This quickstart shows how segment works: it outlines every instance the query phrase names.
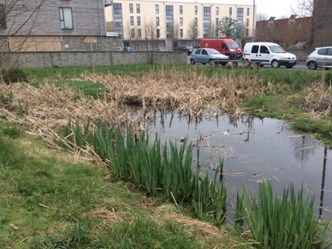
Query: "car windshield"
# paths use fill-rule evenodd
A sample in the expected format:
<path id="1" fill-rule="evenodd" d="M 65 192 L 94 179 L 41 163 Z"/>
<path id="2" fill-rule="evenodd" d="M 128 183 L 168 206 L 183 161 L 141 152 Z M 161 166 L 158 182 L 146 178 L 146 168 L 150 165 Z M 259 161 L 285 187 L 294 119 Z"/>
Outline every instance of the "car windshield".
<path id="1" fill-rule="evenodd" d="M 220 52 L 214 49 L 205 49 L 211 54 L 220 54 Z"/>
<path id="2" fill-rule="evenodd" d="M 239 47 L 236 42 L 229 42 L 231 43 L 227 43 L 228 48 L 231 49 L 235 49 L 239 48 Z"/>
<path id="3" fill-rule="evenodd" d="M 270 50 L 274 53 L 286 53 L 286 52 L 282 47 L 278 46 L 274 46 L 276 45 L 272 46 L 269 46 Z"/>

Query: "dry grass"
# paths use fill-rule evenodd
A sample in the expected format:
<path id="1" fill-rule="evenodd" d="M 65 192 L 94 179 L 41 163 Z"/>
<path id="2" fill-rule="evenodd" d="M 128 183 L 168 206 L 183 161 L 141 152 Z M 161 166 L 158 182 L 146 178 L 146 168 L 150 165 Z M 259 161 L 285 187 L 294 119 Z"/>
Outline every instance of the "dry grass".
<path id="1" fill-rule="evenodd" d="M 305 99 L 305 104 L 304 108 L 309 112 L 311 113 L 311 116 L 321 118 L 331 118 L 332 116 L 332 90 L 330 86 L 327 90 L 322 84 L 319 84 L 309 89 L 308 94 Z"/>
<path id="2" fill-rule="evenodd" d="M 184 74 L 174 71 L 162 71 L 160 72 L 148 73 L 141 77 L 137 78 L 130 76 L 106 75 L 85 74 L 81 76 L 83 80 L 103 82 L 110 90 L 111 94 L 109 98 L 114 100 L 119 103 L 144 106 L 142 108 L 150 107 L 155 108 L 169 108 L 185 115 L 198 115 L 208 106 L 214 106 L 223 111 L 229 111 L 237 106 L 243 97 L 259 94 L 267 89 L 260 86 L 258 78 L 249 80 L 244 75 L 239 78 L 232 75 L 225 75 L 221 76 L 213 75 L 210 77 L 194 72 Z"/>

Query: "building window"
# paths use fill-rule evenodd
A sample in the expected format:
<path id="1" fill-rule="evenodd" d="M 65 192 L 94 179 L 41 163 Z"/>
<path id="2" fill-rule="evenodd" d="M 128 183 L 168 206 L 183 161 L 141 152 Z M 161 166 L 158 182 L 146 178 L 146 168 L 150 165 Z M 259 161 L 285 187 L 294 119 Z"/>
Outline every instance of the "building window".
<path id="1" fill-rule="evenodd" d="M 140 4 L 136 4 L 136 13 L 138 13 L 139 15 L 140 11 Z"/>
<path id="2" fill-rule="evenodd" d="M 195 26 L 198 26 L 198 18 L 196 16 L 194 20 Z"/>
<path id="3" fill-rule="evenodd" d="M 199 14 L 198 13 L 198 6 L 193 7 L 195 8 L 195 15 Z"/>
<path id="4" fill-rule="evenodd" d="M 251 15 L 250 14 L 250 8 L 247 8 L 247 16 Z"/>
<path id="5" fill-rule="evenodd" d="M 229 7 L 229 16 L 232 16 L 232 7 Z"/>
<path id="6" fill-rule="evenodd" d="M 246 21 L 246 26 L 249 27 L 249 18 L 247 18 Z"/>
<path id="7" fill-rule="evenodd" d="M 181 16 L 183 13 L 183 5 L 180 5 L 179 8 L 179 12 Z"/>
<path id="8" fill-rule="evenodd" d="M 156 29 L 156 37 L 159 38 L 160 38 L 160 29 Z"/>
<path id="9" fill-rule="evenodd" d="M 130 38 L 135 38 L 135 29 L 131 29 L 130 32 Z"/>
<path id="10" fill-rule="evenodd" d="M 6 29 L 7 27 L 6 19 L 5 10 L 4 4 L 0 4 L 0 29 Z"/>
<path id="11" fill-rule="evenodd" d="M 134 26 L 134 16 L 130 16 L 130 26 Z"/>
<path id="12" fill-rule="evenodd" d="M 131 2 L 129 5 L 129 12 L 132 13 L 133 13 L 133 4 Z"/>
<path id="13" fill-rule="evenodd" d="M 159 14 L 159 5 L 157 4 L 155 4 L 155 13 L 158 14 Z"/>
<path id="14" fill-rule="evenodd" d="M 156 17 L 156 26 L 160 26 L 160 21 L 159 17 Z"/>
<path id="15" fill-rule="evenodd" d="M 239 26 L 243 26 L 243 25 L 244 9 L 242 8 L 237 8 L 237 25 Z"/>
<path id="16" fill-rule="evenodd" d="M 174 30 L 174 14 L 173 5 L 167 5 L 165 6 L 166 12 L 166 37 L 168 38 L 172 38 Z"/>
<path id="17" fill-rule="evenodd" d="M 137 26 L 141 26 L 141 17 L 139 16 L 137 16 Z"/>
<path id="18" fill-rule="evenodd" d="M 142 34 L 141 29 L 138 29 L 137 32 L 137 37 L 140 38 L 142 37 Z"/>
<path id="19" fill-rule="evenodd" d="M 219 22 L 219 18 L 216 18 L 216 24 L 218 27 Z"/>
<path id="20" fill-rule="evenodd" d="M 66 30 L 72 30 L 74 28 L 73 25 L 72 8 L 64 7 L 60 7 L 59 9 L 59 13 L 60 25 L 61 29 Z"/>
<path id="21" fill-rule="evenodd" d="M 113 11 L 115 15 L 119 15 L 121 14 L 122 16 L 122 4 L 120 3 L 113 3 Z"/>
<path id="22" fill-rule="evenodd" d="M 216 7 L 216 15 L 219 15 L 219 7 Z"/>
<path id="23" fill-rule="evenodd" d="M 180 29 L 180 38 L 183 38 L 183 29 Z"/>
<path id="24" fill-rule="evenodd" d="M 183 17 L 180 17 L 180 26 L 183 26 Z"/>

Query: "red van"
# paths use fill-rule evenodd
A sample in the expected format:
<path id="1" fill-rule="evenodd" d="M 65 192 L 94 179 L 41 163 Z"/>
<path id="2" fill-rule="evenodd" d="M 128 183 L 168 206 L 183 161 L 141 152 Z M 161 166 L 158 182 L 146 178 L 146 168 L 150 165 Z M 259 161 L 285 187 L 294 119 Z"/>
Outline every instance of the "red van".
<path id="1" fill-rule="evenodd" d="M 200 42 L 200 47 L 203 48 L 213 48 L 217 50 L 221 53 L 225 55 L 228 55 L 231 60 L 237 59 L 241 59 L 243 55 L 242 50 L 233 39 L 217 38 L 203 38 Z"/>

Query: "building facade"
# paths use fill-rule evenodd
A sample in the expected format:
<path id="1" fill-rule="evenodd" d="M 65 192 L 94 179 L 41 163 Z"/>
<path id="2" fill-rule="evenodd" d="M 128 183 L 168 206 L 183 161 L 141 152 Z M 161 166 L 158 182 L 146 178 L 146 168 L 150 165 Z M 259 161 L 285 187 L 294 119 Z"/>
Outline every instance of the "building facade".
<path id="1" fill-rule="evenodd" d="M 321 46 L 331 46 L 332 44 L 332 1 L 330 0 L 314 0 L 313 22 L 313 38 L 312 42 L 314 47 Z"/>
<path id="2" fill-rule="evenodd" d="M 284 18 L 275 20 L 272 16 L 269 20 L 259 21 L 256 24 L 255 41 L 274 42 L 279 44 L 287 48 L 291 48 L 300 47 L 302 48 L 311 46 L 312 28 L 312 17 L 307 17 L 297 18 L 294 14 L 289 18 Z"/>
<path id="3" fill-rule="evenodd" d="M 238 25 L 242 28 L 243 36 L 248 37 L 252 35 L 254 24 L 254 5 L 244 5 L 226 4 L 210 3 L 186 2 L 157 1 L 143 0 L 139 1 L 135 0 L 114 0 L 111 6 L 106 8 L 106 21 L 109 32 L 122 39 L 130 45 L 141 41 L 159 42 L 159 44 L 167 43 L 168 41 L 172 42 L 171 47 L 175 44 L 191 43 L 204 37 L 217 37 L 221 34 L 216 33 L 216 27 L 220 20 L 225 17 L 229 17 L 236 20 Z"/>
<path id="4" fill-rule="evenodd" d="M 29 0 L 0 0 L 0 36 L 1 50 L 14 52 L 19 51 L 71 51 L 102 50 L 114 46 L 114 41 L 107 39 L 106 34 L 104 0 Z"/>

